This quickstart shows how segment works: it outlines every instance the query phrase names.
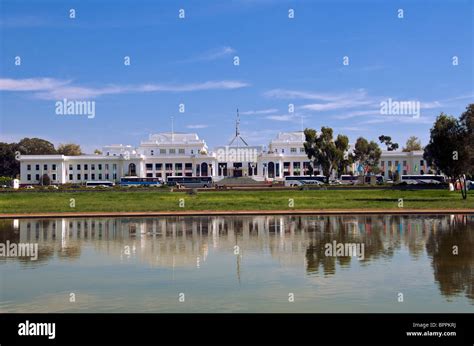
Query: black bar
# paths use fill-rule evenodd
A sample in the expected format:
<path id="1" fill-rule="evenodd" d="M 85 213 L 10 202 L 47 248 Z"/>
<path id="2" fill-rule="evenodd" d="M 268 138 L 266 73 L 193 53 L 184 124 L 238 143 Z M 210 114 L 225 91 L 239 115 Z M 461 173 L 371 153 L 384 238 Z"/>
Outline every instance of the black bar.
<path id="1" fill-rule="evenodd" d="M 280 344 L 293 345 L 307 344 L 316 345 L 467 345 L 474 345 L 474 314 L 0 314 L 0 345 L 89 345 L 93 344 L 108 345 L 180 344 L 193 345 L 199 344 L 212 345 L 239 344 L 276 345 Z M 19 336 L 19 323 L 55 323 L 55 338 L 50 340 L 47 336 Z M 436 332 L 456 332 L 456 336 L 408 336 L 407 332 L 431 333 Z M 439 323 L 452 324 L 440 327 Z"/>

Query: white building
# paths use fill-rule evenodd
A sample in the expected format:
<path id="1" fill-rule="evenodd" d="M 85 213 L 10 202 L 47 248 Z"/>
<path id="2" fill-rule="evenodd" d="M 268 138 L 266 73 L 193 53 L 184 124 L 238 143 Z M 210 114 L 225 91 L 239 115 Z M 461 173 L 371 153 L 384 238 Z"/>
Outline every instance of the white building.
<path id="1" fill-rule="evenodd" d="M 249 146 L 241 137 L 236 127 L 236 142 L 232 141 L 228 146 L 220 147 L 213 151 L 209 151 L 205 141 L 199 138 L 196 133 L 160 133 L 151 135 L 136 148 L 129 145 L 115 145 L 105 146 L 101 155 L 66 156 L 62 155 L 21 155 L 20 160 L 20 185 L 39 184 L 43 175 L 47 174 L 53 184 L 80 183 L 105 180 L 119 182 L 121 177 L 130 176 L 160 178 L 164 180 L 170 176 L 210 176 L 217 180 L 227 177 L 249 176 L 257 180 L 283 180 L 285 176 L 309 175 L 310 162 L 304 150 L 304 133 L 300 131 L 279 133 L 269 144 L 268 149 L 258 146 Z M 389 179 L 394 171 L 398 170 L 400 174 L 428 173 L 429 169 L 423 159 L 423 151 L 416 151 L 407 153 L 383 151 L 379 166 L 384 176 Z M 316 175 L 319 169 L 315 169 Z"/>

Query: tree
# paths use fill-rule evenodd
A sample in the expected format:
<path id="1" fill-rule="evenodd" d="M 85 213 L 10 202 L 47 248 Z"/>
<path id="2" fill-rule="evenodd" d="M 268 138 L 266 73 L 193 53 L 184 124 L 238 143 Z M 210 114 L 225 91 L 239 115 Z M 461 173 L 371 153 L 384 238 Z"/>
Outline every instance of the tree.
<path id="1" fill-rule="evenodd" d="M 40 184 L 43 185 L 50 185 L 51 180 L 49 176 L 47 174 L 43 174 L 40 179 Z"/>
<path id="2" fill-rule="evenodd" d="M 425 147 L 423 156 L 429 165 L 433 164 L 451 179 L 453 183 L 458 179 L 462 179 L 463 174 L 469 170 L 469 155 L 468 148 L 471 144 L 467 143 L 468 135 L 466 129 L 459 120 L 451 116 L 441 113 L 436 119 L 434 124 L 430 131 L 430 143 Z M 465 189 L 462 189 L 463 199 L 467 198 Z"/>
<path id="3" fill-rule="evenodd" d="M 377 166 L 382 152 L 377 143 L 373 141 L 369 142 L 363 137 L 359 137 L 355 143 L 354 152 L 354 159 L 360 163 L 366 171 L 373 171 Z"/>
<path id="4" fill-rule="evenodd" d="M 467 173 L 474 177 L 474 104 L 470 104 L 466 107 L 466 111 L 461 115 L 460 119 L 460 123 L 464 130 L 466 134 L 466 146 L 468 154 L 468 162 Z"/>
<path id="5" fill-rule="evenodd" d="M 410 136 L 406 142 L 405 148 L 404 146 L 402 150 L 404 152 L 409 152 L 418 150 L 422 150 L 421 141 L 415 136 Z"/>
<path id="6" fill-rule="evenodd" d="M 97 149 L 95 149 L 94 152 L 94 154 L 98 155 L 102 155 L 103 152 L 101 150 Z"/>
<path id="7" fill-rule="evenodd" d="M 0 145 L 0 176 L 15 177 L 19 174 L 20 170 L 20 165 L 18 160 L 16 160 L 16 151 L 18 151 L 17 144 L 15 143 L 10 144 L 1 142 Z"/>
<path id="8" fill-rule="evenodd" d="M 82 155 L 82 151 L 80 146 L 76 144 L 70 143 L 66 144 L 61 144 L 58 146 L 57 153 L 62 155 L 69 156 L 78 156 Z"/>
<path id="9" fill-rule="evenodd" d="M 46 155 L 57 154 L 53 144 L 51 142 L 38 138 L 23 138 L 18 144 L 18 149 L 21 154 L 26 155 Z"/>
<path id="10" fill-rule="evenodd" d="M 378 138 L 380 142 L 386 145 L 388 151 L 396 151 L 399 147 L 398 143 L 392 143 L 392 140 L 390 136 L 380 135 Z"/>
<path id="11" fill-rule="evenodd" d="M 333 132 L 332 128 L 326 127 L 322 127 L 319 136 L 316 130 L 312 129 L 305 129 L 305 140 L 304 147 L 309 159 L 313 161 L 313 167 L 321 167 L 323 172 L 326 177 L 330 176 L 335 168 L 338 172 L 343 168 L 344 162 L 348 162 L 348 159 L 345 154 L 348 148 L 348 137 L 339 134 L 336 140 L 333 139 Z"/>
<path id="12" fill-rule="evenodd" d="M 338 175 L 342 175 L 342 174 L 346 173 L 346 169 L 352 162 L 352 156 L 348 155 L 349 143 L 349 139 L 347 136 L 339 134 L 336 139 L 335 142 L 337 153 L 337 169 Z"/>

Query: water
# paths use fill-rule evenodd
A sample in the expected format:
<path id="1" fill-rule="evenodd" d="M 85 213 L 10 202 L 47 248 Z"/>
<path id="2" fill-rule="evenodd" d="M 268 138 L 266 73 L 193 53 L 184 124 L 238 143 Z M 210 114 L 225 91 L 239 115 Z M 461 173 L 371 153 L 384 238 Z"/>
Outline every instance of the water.
<path id="1" fill-rule="evenodd" d="M 0 220 L 0 243 L 38 243 L 38 259 L 34 261 L 27 257 L 0 257 L 0 312 L 474 312 L 474 215 L 420 215 L 402 216 L 348 215 L 344 216 L 288 216 L 116 218 L 95 218 Z M 325 255 L 326 245 L 334 242 L 364 244 L 364 256 L 329 257 Z"/>

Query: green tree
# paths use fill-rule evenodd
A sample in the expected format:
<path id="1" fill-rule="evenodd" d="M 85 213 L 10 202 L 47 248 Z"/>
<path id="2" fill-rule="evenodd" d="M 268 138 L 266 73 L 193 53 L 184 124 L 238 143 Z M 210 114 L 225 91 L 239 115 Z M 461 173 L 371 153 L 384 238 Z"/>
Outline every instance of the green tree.
<path id="1" fill-rule="evenodd" d="M 11 144 L 2 142 L 0 145 L 0 176 L 15 177 L 19 174 L 20 170 L 20 165 L 18 160 L 16 160 L 16 153 L 18 150 L 16 142 Z"/>
<path id="2" fill-rule="evenodd" d="M 48 141 L 38 138 L 23 138 L 18 144 L 18 149 L 21 154 L 26 155 L 49 155 L 57 153 L 52 143 Z"/>
<path id="3" fill-rule="evenodd" d="M 68 144 L 61 144 L 58 146 L 57 153 L 62 155 L 69 156 L 78 156 L 82 155 L 82 151 L 80 146 L 76 144 L 70 143 L 66 143 Z"/>
<path id="4" fill-rule="evenodd" d="M 49 176 L 47 174 L 43 174 L 40 178 L 40 184 L 46 186 L 46 185 L 50 185 L 51 180 Z"/>
<path id="5" fill-rule="evenodd" d="M 382 152 L 377 143 L 373 141 L 368 142 L 365 138 L 359 137 L 355 143 L 354 152 L 354 159 L 360 163 L 363 166 L 365 170 L 369 171 L 373 171 L 377 166 Z"/>
<path id="6" fill-rule="evenodd" d="M 407 139 L 405 147 L 403 147 L 402 151 L 405 152 L 409 152 L 413 151 L 422 150 L 421 141 L 416 136 L 412 136 Z"/>
<path id="7" fill-rule="evenodd" d="M 391 137 L 389 136 L 382 135 L 378 137 L 378 138 L 380 142 L 386 145 L 388 151 L 396 151 L 399 147 L 398 143 L 393 143 Z"/>
<path id="8" fill-rule="evenodd" d="M 348 137 L 340 134 L 335 141 L 333 137 L 333 130 L 328 127 L 322 127 L 319 135 L 315 129 L 305 129 L 305 141 L 304 145 L 305 151 L 308 157 L 313 163 L 313 167 L 321 167 L 324 175 L 329 177 L 334 170 L 340 171 L 345 163 L 349 161 L 345 154 L 348 148 Z"/>
<path id="9" fill-rule="evenodd" d="M 468 162 L 467 173 L 474 177 L 474 103 L 468 105 L 465 112 L 461 115 L 460 119 L 460 123 L 464 130 L 466 134 L 466 146 L 468 154 Z"/>
<path id="10" fill-rule="evenodd" d="M 430 141 L 424 150 L 424 158 L 430 166 L 432 163 L 454 182 L 458 179 L 462 179 L 463 174 L 469 171 L 469 156 L 468 147 L 473 144 L 467 143 L 468 135 L 466 129 L 459 120 L 451 116 L 442 113 L 437 117 L 433 126 L 430 131 Z M 466 190 L 462 189 L 463 199 L 467 198 Z"/>

